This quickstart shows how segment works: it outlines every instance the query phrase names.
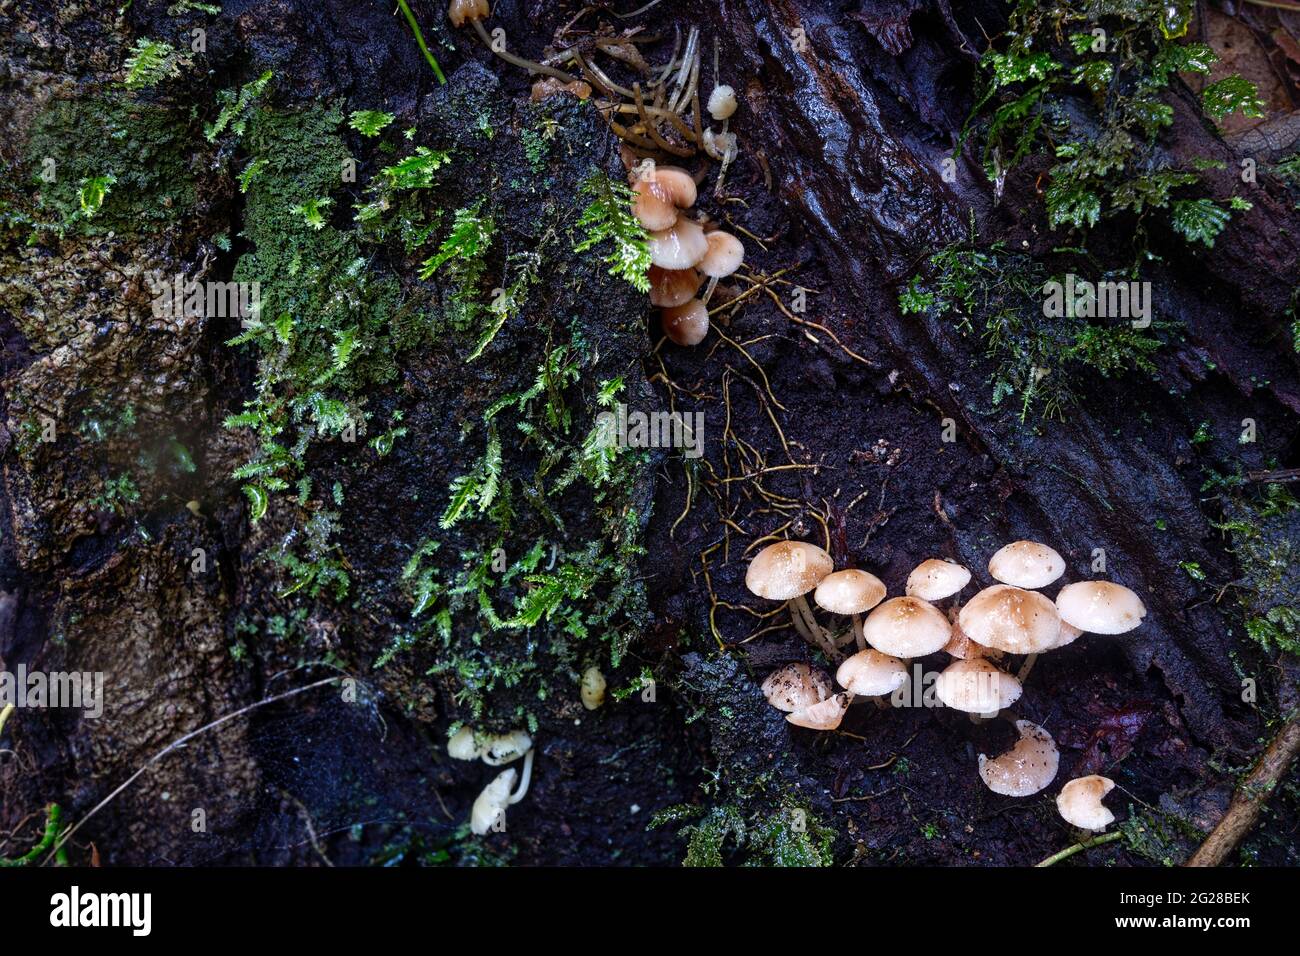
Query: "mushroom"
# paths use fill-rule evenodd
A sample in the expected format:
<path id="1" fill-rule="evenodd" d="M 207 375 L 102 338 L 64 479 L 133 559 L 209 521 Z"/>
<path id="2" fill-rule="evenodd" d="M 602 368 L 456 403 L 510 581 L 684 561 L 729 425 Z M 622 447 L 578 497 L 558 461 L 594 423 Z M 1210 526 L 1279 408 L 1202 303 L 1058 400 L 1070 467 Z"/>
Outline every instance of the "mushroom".
<path id="1" fill-rule="evenodd" d="M 506 807 L 520 802 L 526 794 L 529 787 L 534 756 L 531 750 L 526 754 L 523 772 L 518 789 L 514 789 L 518 773 L 513 767 L 502 772 L 488 784 L 476 799 L 471 809 L 471 831 L 477 835 L 483 835 L 496 827 L 499 819 L 504 829 L 504 816 Z"/>
<path id="2" fill-rule="evenodd" d="M 814 730 L 827 731 L 837 729 L 848 707 L 848 701 L 845 695 L 837 694 L 825 700 L 788 714 L 785 719 L 793 725 Z"/>
<path id="3" fill-rule="evenodd" d="M 1082 631 L 1099 634 L 1120 634 L 1136 628 L 1147 612 L 1137 594 L 1121 585 L 1106 581 L 1094 580 L 1067 585 L 1057 594 L 1056 605 L 1062 620 Z"/>
<path id="4" fill-rule="evenodd" d="M 1032 654 L 1053 647 L 1059 638 L 1060 619 L 1054 604 L 1042 594 L 1012 586 L 999 584 L 981 591 L 961 609 L 958 619 L 960 627 L 969 638 L 982 645 L 1015 654 Z"/>
<path id="5" fill-rule="evenodd" d="M 699 271 L 711 279 L 701 300 L 707 304 L 711 298 L 719 279 L 729 276 L 739 268 L 744 258 L 744 246 L 734 235 L 721 231 L 714 231 L 706 234 L 707 252 L 698 264 Z"/>
<path id="6" fill-rule="evenodd" d="M 588 83 L 579 80 L 571 83 L 564 83 L 555 78 L 545 75 L 534 82 L 530 91 L 530 101 L 535 103 L 556 95 L 570 94 L 585 102 L 591 95 L 592 89 Z"/>
<path id="7" fill-rule="evenodd" d="M 707 254 L 709 246 L 701 225 L 685 216 L 679 215 L 671 226 L 648 234 L 648 243 L 652 264 L 665 269 L 680 270 L 696 266 Z"/>
<path id="8" fill-rule="evenodd" d="M 908 680 L 907 666 L 899 659 L 882 653 L 874 649 L 862 650 L 845 660 L 838 669 L 836 676 L 837 682 L 853 695 L 878 698 L 891 694 Z"/>
<path id="9" fill-rule="evenodd" d="M 875 575 L 855 569 L 848 569 L 829 574 L 819 582 L 814 593 L 814 599 L 818 606 L 832 613 L 851 617 L 858 650 L 865 650 L 867 645 L 863 635 L 861 615 L 879 604 L 886 594 L 886 587 Z"/>
<path id="10" fill-rule="evenodd" d="M 1022 694 L 1021 684 L 1015 677 L 1000 670 L 982 658 L 953 661 L 938 677 L 934 685 L 936 696 L 947 706 L 967 713 L 990 716 L 1014 703 Z"/>
<path id="11" fill-rule="evenodd" d="M 1065 569 L 1065 563 L 1060 554 L 1053 549 L 1040 543 L 1022 540 L 1006 545 L 994 554 L 988 565 L 989 574 L 997 581 L 1023 589 L 1038 589 L 1046 586 L 1061 576 Z"/>
<path id="12" fill-rule="evenodd" d="M 575 83 L 579 82 L 574 76 L 549 66 L 517 56 L 504 49 L 503 45 L 494 44 L 482 22 L 490 13 L 489 0 L 451 0 L 448 7 L 448 19 L 453 27 L 459 28 L 467 22 L 471 23 L 485 46 L 493 53 L 507 62 L 518 67 L 553 77 L 565 83 Z"/>
<path id="13" fill-rule="evenodd" d="M 905 596 L 888 600 L 876 607 L 868 616 L 863 626 L 864 637 L 871 646 L 886 654 L 905 659 L 921 657 L 939 650 L 947 644 L 951 634 L 951 626 L 943 613 L 927 602 L 915 597 Z"/>
<path id="14" fill-rule="evenodd" d="M 488 739 L 482 753 L 483 762 L 493 766 L 498 766 L 510 763 L 531 752 L 532 740 L 522 729 L 493 737 Z"/>
<path id="15" fill-rule="evenodd" d="M 1080 637 L 1084 632 L 1080 629 L 1062 619 L 1061 624 L 1060 635 L 1052 649 L 1058 649 L 1072 643 Z"/>
<path id="16" fill-rule="evenodd" d="M 476 740 L 474 731 L 469 726 L 463 726 L 450 737 L 447 744 L 448 755 L 454 759 L 463 760 L 477 760 L 482 756 L 485 747 Z"/>
<path id="17" fill-rule="evenodd" d="M 795 662 L 775 671 L 766 678 L 761 686 L 763 694 L 772 706 L 786 713 L 792 713 L 822 702 L 831 695 L 832 686 L 830 677 L 820 670 L 802 662 Z"/>
<path id="18" fill-rule="evenodd" d="M 1100 802 L 1115 786 L 1114 781 L 1104 776 L 1094 774 L 1074 779 L 1066 783 L 1056 799 L 1059 814 L 1070 824 L 1081 829 L 1100 833 L 1115 820 L 1115 815 Z"/>
<path id="19" fill-rule="evenodd" d="M 1052 738 L 1043 728 L 1026 720 L 1017 720 L 1015 725 L 1021 737 L 1010 750 L 992 759 L 981 753 L 979 757 L 979 774 L 987 786 L 994 792 L 1005 796 L 1022 797 L 1032 795 L 1047 787 L 1055 777 L 1059 763 L 1059 754 Z"/>
<path id="20" fill-rule="evenodd" d="M 729 85 L 724 84 L 715 87 L 708 97 L 707 106 L 708 111 L 714 120 L 721 122 L 730 118 L 737 110 L 737 99 L 734 89 Z"/>
<path id="21" fill-rule="evenodd" d="M 834 569 L 829 553 L 807 542 L 784 540 L 765 547 L 750 561 L 745 578 L 746 587 L 756 595 L 765 599 L 789 602 L 790 615 L 795 628 L 805 639 L 821 648 L 832 661 L 838 657 L 832 640 L 816 620 L 804 596 Z"/>
<path id="22" fill-rule="evenodd" d="M 685 170 L 669 166 L 651 166 L 647 168 L 642 167 L 635 177 L 633 211 L 637 219 L 648 231 L 660 231 L 670 229 L 677 221 L 680 209 L 685 209 L 694 204 L 697 196 L 695 181 Z"/>
<path id="23" fill-rule="evenodd" d="M 955 607 L 949 609 L 948 616 L 952 629 L 950 640 L 941 650 L 958 659 L 965 660 L 977 658 L 985 658 L 996 660 L 1002 658 L 1002 652 L 995 649 L 986 647 L 970 639 L 961 628 L 958 621 L 960 608 Z"/>
<path id="24" fill-rule="evenodd" d="M 606 692 L 606 680 L 599 668 L 592 666 L 587 669 L 582 676 L 580 684 L 580 695 L 583 706 L 590 711 L 594 711 L 604 704 Z"/>
<path id="25" fill-rule="evenodd" d="M 702 277 L 695 268 L 676 270 L 665 269 L 652 265 L 649 270 L 650 300 L 654 306 L 662 308 L 675 308 L 687 304 L 696 294 L 702 283 Z"/>
<path id="26" fill-rule="evenodd" d="M 908 577 L 905 588 L 905 594 L 932 602 L 943 600 L 961 591 L 971 579 L 971 572 L 960 564 L 940 559 L 928 559 L 916 567 Z"/>
<path id="27" fill-rule="evenodd" d="M 661 325 L 666 336 L 676 344 L 684 346 L 694 346 L 703 341 L 708 334 L 709 322 L 707 307 L 699 299 L 691 299 L 684 304 L 673 308 L 663 309 L 661 313 Z"/>

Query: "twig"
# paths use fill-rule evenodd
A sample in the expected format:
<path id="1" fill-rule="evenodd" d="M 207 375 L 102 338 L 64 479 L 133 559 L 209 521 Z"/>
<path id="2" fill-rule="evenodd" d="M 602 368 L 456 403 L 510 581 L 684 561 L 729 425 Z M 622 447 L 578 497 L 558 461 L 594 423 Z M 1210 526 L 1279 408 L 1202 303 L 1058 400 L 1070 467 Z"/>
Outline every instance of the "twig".
<path id="1" fill-rule="evenodd" d="M 1101 835 L 1091 839 L 1077 843 L 1045 859 L 1035 866 L 1039 868 L 1051 866 L 1082 851 L 1121 839 L 1123 835 L 1119 830 L 1111 833 Z"/>
<path id="2" fill-rule="evenodd" d="M 154 764 L 170 753 L 185 746 L 188 741 L 235 718 L 264 706 L 275 703 L 323 686 L 336 683 L 340 678 L 330 677 L 299 688 L 257 701 L 219 718 L 177 739 L 155 754 L 127 779 L 94 807 L 73 826 L 64 833 L 41 865 L 47 865 L 54 856 L 80 828 L 128 787 Z"/>
<path id="3" fill-rule="evenodd" d="M 1266 749 L 1255 767 L 1238 787 L 1224 816 L 1185 865 L 1191 867 L 1212 867 L 1222 865 L 1229 855 L 1256 824 L 1266 802 L 1285 775 L 1300 749 L 1300 713 L 1290 719 Z"/>
<path id="4" fill-rule="evenodd" d="M 15 706 L 13 703 L 9 703 L 2 709 L 0 709 L 0 733 L 2 733 L 6 723 L 15 710 Z"/>

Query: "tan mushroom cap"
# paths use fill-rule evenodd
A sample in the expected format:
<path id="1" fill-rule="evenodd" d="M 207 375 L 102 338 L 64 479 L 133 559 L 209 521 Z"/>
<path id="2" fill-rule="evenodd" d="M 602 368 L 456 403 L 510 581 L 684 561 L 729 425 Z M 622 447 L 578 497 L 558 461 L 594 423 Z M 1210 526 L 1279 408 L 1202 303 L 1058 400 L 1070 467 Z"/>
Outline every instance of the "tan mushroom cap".
<path id="1" fill-rule="evenodd" d="M 1000 670 L 984 659 L 955 660 L 938 676 L 934 685 L 936 696 L 948 707 L 970 713 L 992 714 L 1009 706 L 1021 697 L 1022 687 L 1017 678 Z"/>
<path id="2" fill-rule="evenodd" d="M 992 759 L 983 754 L 979 755 L 979 773 L 983 781 L 993 792 L 1003 795 L 1017 797 L 1029 796 L 1046 788 L 1055 777 L 1059 764 L 1059 754 L 1052 738 L 1043 728 L 1025 720 L 1017 720 L 1016 727 L 1021 736 L 1019 741 L 1008 751 Z"/>
<path id="3" fill-rule="evenodd" d="M 928 559 L 916 567 L 907 578 L 905 594 L 929 601 L 943 600 L 961 591 L 971 579 L 971 572 L 960 564 L 940 559 Z"/>
<path id="4" fill-rule="evenodd" d="M 906 659 L 921 657 L 942 649 L 950 638 L 951 626 L 943 613 L 927 602 L 915 597 L 898 597 L 886 601 L 875 608 L 863 622 L 863 633 L 868 643 L 883 653 Z"/>
<path id="5" fill-rule="evenodd" d="M 704 275 L 714 278 L 724 278 L 734 273 L 744 261 L 744 246 L 734 235 L 721 231 L 706 233 L 707 252 L 697 266 Z"/>
<path id="6" fill-rule="evenodd" d="M 831 695 L 832 683 L 828 674 L 805 663 L 797 662 L 786 665 L 770 674 L 762 683 L 761 689 L 768 702 L 777 709 L 790 714 L 821 702 Z"/>
<path id="7" fill-rule="evenodd" d="M 696 266 L 708 252 L 708 243 L 702 228 L 698 222 L 679 215 L 671 226 L 648 234 L 648 243 L 652 263 L 665 269 L 680 270 Z"/>
<path id="8" fill-rule="evenodd" d="M 489 0 L 451 0 L 448 9 L 448 18 L 452 26 L 458 28 L 468 21 L 479 20 L 490 16 Z"/>
<path id="9" fill-rule="evenodd" d="M 706 338 L 710 327 L 707 307 L 698 299 L 691 299 L 682 305 L 662 310 L 661 322 L 665 335 L 678 346 L 696 346 Z"/>
<path id="10" fill-rule="evenodd" d="M 1085 632 L 1100 634 L 1120 634 L 1136 628 L 1145 616 L 1146 610 L 1138 595 L 1124 586 L 1107 581 L 1095 580 L 1066 585 L 1058 594 L 1056 603 L 1061 619 Z"/>
<path id="11" fill-rule="evenodd" d="M 1025 589 L 1036 589 L 1044 587 L 1056 580 L 1064 573 L 1065 563 L 1061 555 L 1049 546 L 1035 542 L 1022 540 L 1006 545 L 994 554 L 988 565 L 989 574 L 999 582 Z"/>
<path id="12" fill-rule="evenodd" d="M 879 604 L 886 594 L 886 587 L 876 576 L 860 570 L 848 569 L 829 574 L 818 583 L 813 600 L 822 608 L 835 614 L 848 615 L 864 613 Z"/>
<path id="13" fill-rule="evenodd" d="M 1089 775 L 1068 781 L 1056 799 L 1059 813 L 1067 822 L 1082 829 L 1098 832 L 1102 831 L 1115 820 L 1115 815 L 1100 802 L 1115 787 L 1114 781 L 1102 775 Z"/>
<path id="14" fill-rule="evenodd" d="M 908 680 L 907 666 L 899 659 L 882 653 L 874 649 L 868 649 L 858 652 L 841 663 L 836 675 L 837 682 L 851 693 L 862 696 L 875 697 L 889 695 Z"/>
<path id="15" fill-rule="evenodd" d="M 820 547 L 806 542 L 787 540 L 768 545 L 752 559 L 747 570 L 745 582 L 748 589 L 758 596 L 771 600 L 788 601 L 801 596 L 814 589 L 820 581 L 833 571 L 833 563 L 829 554 Z"/>
<path id="16" fill-rule="evenodd" d="M 696 201 L 696 186 L 692 177 L 686 171 L 676 167 L 656 166 L 648 168 L 642 166 L 632 180 L 635 194 L 633 209 L 634 215 L 645 228 L 653 232 L 671 228 L 678 219 L 680 209 L 689 208 Z"/>
<path id="17" fill-rule="evenodd" d="M 786 720 L 796 726 L 814 730 L 827 731 L 836 729 L 840 724 L 848 708 L 848 701 L 845 695 L 838 694 L 821 702 L 787 715 Z"/>
<path id="18" fill-rule="evenodd" d="M 652 305 L 663 308 L 672 308 L 684 305 L 694 298 L 702 283 L 702 277 L 696 269 L 671 270 L 652 265 L 649 270 L 650 298 Z"/>
<path id="19" fill-rule="evenodd" d="M 998 660 L 1003 656 L 1003 652 L 995 649 L 986 647 L 971 640 L 961 628 L 958 621 L 960 608 L 949 608 L 948 617 L 952 627 L 951 638 L 942 650 L 957 659 L 966 660 L 978 658 L 987 658 L 993 660 Z"/>
<path id="20" fill-rule="evenodd" d="M 1015 654 L 1035 653 L 1052 648 L 1059 638 L 1060 621 L 1056 606 L 1042 594 L 1007 585 L 995 585 L 980 592 L 963 607 L 959 616 L 959 624 L 969 638 L 985 646 Z"/>

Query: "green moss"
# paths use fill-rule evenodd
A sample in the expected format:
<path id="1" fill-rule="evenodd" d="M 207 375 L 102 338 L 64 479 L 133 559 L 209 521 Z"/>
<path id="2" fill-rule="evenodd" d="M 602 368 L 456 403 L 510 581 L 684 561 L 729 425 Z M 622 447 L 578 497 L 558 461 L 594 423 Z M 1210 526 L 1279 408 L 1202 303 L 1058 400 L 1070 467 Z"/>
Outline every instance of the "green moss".
<path id="1" fill-rule="evenodd" d="M 32 183 L 33 217 L 44 229 L 88 235 L 150 233 L 184 215 L 195 203 L 195 180 L 190 164 L 196 139 L 187 115 L 162 106 L 142 104 L 108 96 L 56 101 L 35 120 L 25 151 L 25 167 Z"/>
<path id="2" fill-rule="evenodd" d="M 1045 315 L 1043 287 L 1050 281 L 1063 282 L 1030 257 L 1010 252 L 1000 243 L 981 248 L 973 242 L 950 246 L 931 257 L 928 270 L 911 281 L 900 296 L 900 307 L 905 314 L 930 312 L 950 320 L 961 335 L 980 338 L 985 355 L 995 364 L 990 379 L 994 407 L 1014 398 L 1022 422 L 1036 409 L 1046 418 L 1061 417 L 1080 386 L 1093 376 L 1114 377 L 1133 370 L 1155 375 L 1150 357 L 1162 344 L 1148 329 L 1134 328 L 1127 319 L 1091 319 L 1073 314 L 1072 308 L 1058 318 Z"/>
<path id="3" fill-rule="evenodd" d="M 1225 508 L 1225 520 L 1218 526 L 1230 536 L 1230 548 L 1238 564 L 1239 576 L 1235 590 L 1244 617 L 1246 635 L 1268 652 L 1281 651 L 1300 655 L 1300 504 L 1282 485 L 1272 484 L 1256 495 L 1241 495 L 1228 499 Z"/>
<path id="4" fill-rule="evenodd" d="M 655 815 L 650 824 L 650 828 L 681 823 L 679 834 L 687 839 L 687 850 L 682 865 L 688 867 L 720 867 L 734 855 L 743 866 L 810 867 L 826 867 L 832 865 L 833 830 L 825 826 L 804 806 L 790 801 L 777 808 L 747 813 L 737 806 L 728 804 L 706 809 L 682 805 L 666 808 Z"/>

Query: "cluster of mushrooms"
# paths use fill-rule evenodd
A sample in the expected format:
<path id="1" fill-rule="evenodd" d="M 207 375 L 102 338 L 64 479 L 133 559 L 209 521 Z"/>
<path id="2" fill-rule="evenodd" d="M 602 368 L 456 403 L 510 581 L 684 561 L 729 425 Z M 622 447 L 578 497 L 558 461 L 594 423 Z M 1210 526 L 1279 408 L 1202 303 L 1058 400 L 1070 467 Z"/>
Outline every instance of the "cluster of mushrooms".
<path id="1" fill-rule="evenodd" d="M 794 628 L 838 667 L 835 679 L 845 691 L 835 694 L 829 674 L 806 663 L 792 663 L 769 675 L 762 685 L 764 696 L 796 726 L 822 731 L 836 730 L 854 699 L 871 698 L 879 705 L 908 681 L 908 661 L 944 650 L 953 660 L 934 681 L 937 700 L 978 720 L 994 716 L 1017 701 L 1037 655 L 1066 646 L 1085 633 L 1116 635 L 1137 628 L 1147 611 L 1138 596 L 1126 587 L 1104 580 L 1083 581 L 1062 586 L 1054 601 L 1039 592 L 1062 576 L 1066 562 L 1054 549 L 1034 541 L 1017 541 L 1002 548 L 989 560 L 988 573 L 998 583 L 980 591 L 963 605 L 959 595 L 972 578 L 969 570 L 948 560 L 927 559 L 908 575 L 904 596 L 886 599 L 887 587 L 873 574 L 854 569 L 835 571 L 829 553 L 807 542 L 784 540 L 766 547 L 750 562 L 745 579 L 748 589 L 759 597 L 787 603 Z M 1060 755 L 1048 731 L 1027 720 L 1016 720 L 1020 740 L 1007 752 L 994 758 L 979 754 L 979 774 L 986 785 L 998 794 L 1023 798 L 1041 791 L 1055 780 Z M 1062 817 L 1082 830 L 1102 830 L 1115 818 L 1100 802 L 1114 782 L 1096 775 L 1069 781 L 1057 801 Z M 822 626 L 805 597 L 810 592 L 819 608 L 849 622 L 838 630 Z M 1025 662 L 1015 675 L 996 665 L 1005 655 L 1025 655 Z M 846 657 L 842 648 L 855 644 L 855 652 Z M 946 612 L 939 605 L 952 600 Z"/>
<path id="2" fill-rule="evenodd" d="M 677 345 L 692 346 L 704 341 L 709 329 L 708 304 L 720 279 L 732 275 L 744 261 L 744 245 L 732 234 L 716 229 L 707 232 L 704 225 L 686 214 L 697 198 L 696 180 L 685 169 L 657 165 L 651 160 L 644 160 L 631 170 L 634 215 L 647 231 L 652 265 L 649 272 L 651 303 L 661 309 L 661 322 L 665 335 Z M 709 282 L 702 295 L 698 294 L 706 277 Z M 729 109 L 734 110 L 736 102 L 731 94 Z"/>
<path id="3" fill-rule="evenodd" d="M 506 808 L 521 801 L 526 795 L 530 782 L 534 756 L 532 740 L 526 732 L 519 730 L 500 735 L 481 734 L 466 725 L 449 737 L 447 745 L 448 755 L 455 759 L 470 761 L 479 759 L 491 766 L 502 766 L 523 758 L 524 762 L 522 776 L 512 767 L 501 772 L 484 789 L 474 803 L 471 812 L 471 831 L 477 835 L 484 835 L 490 830 L 504 828 Z"/>

